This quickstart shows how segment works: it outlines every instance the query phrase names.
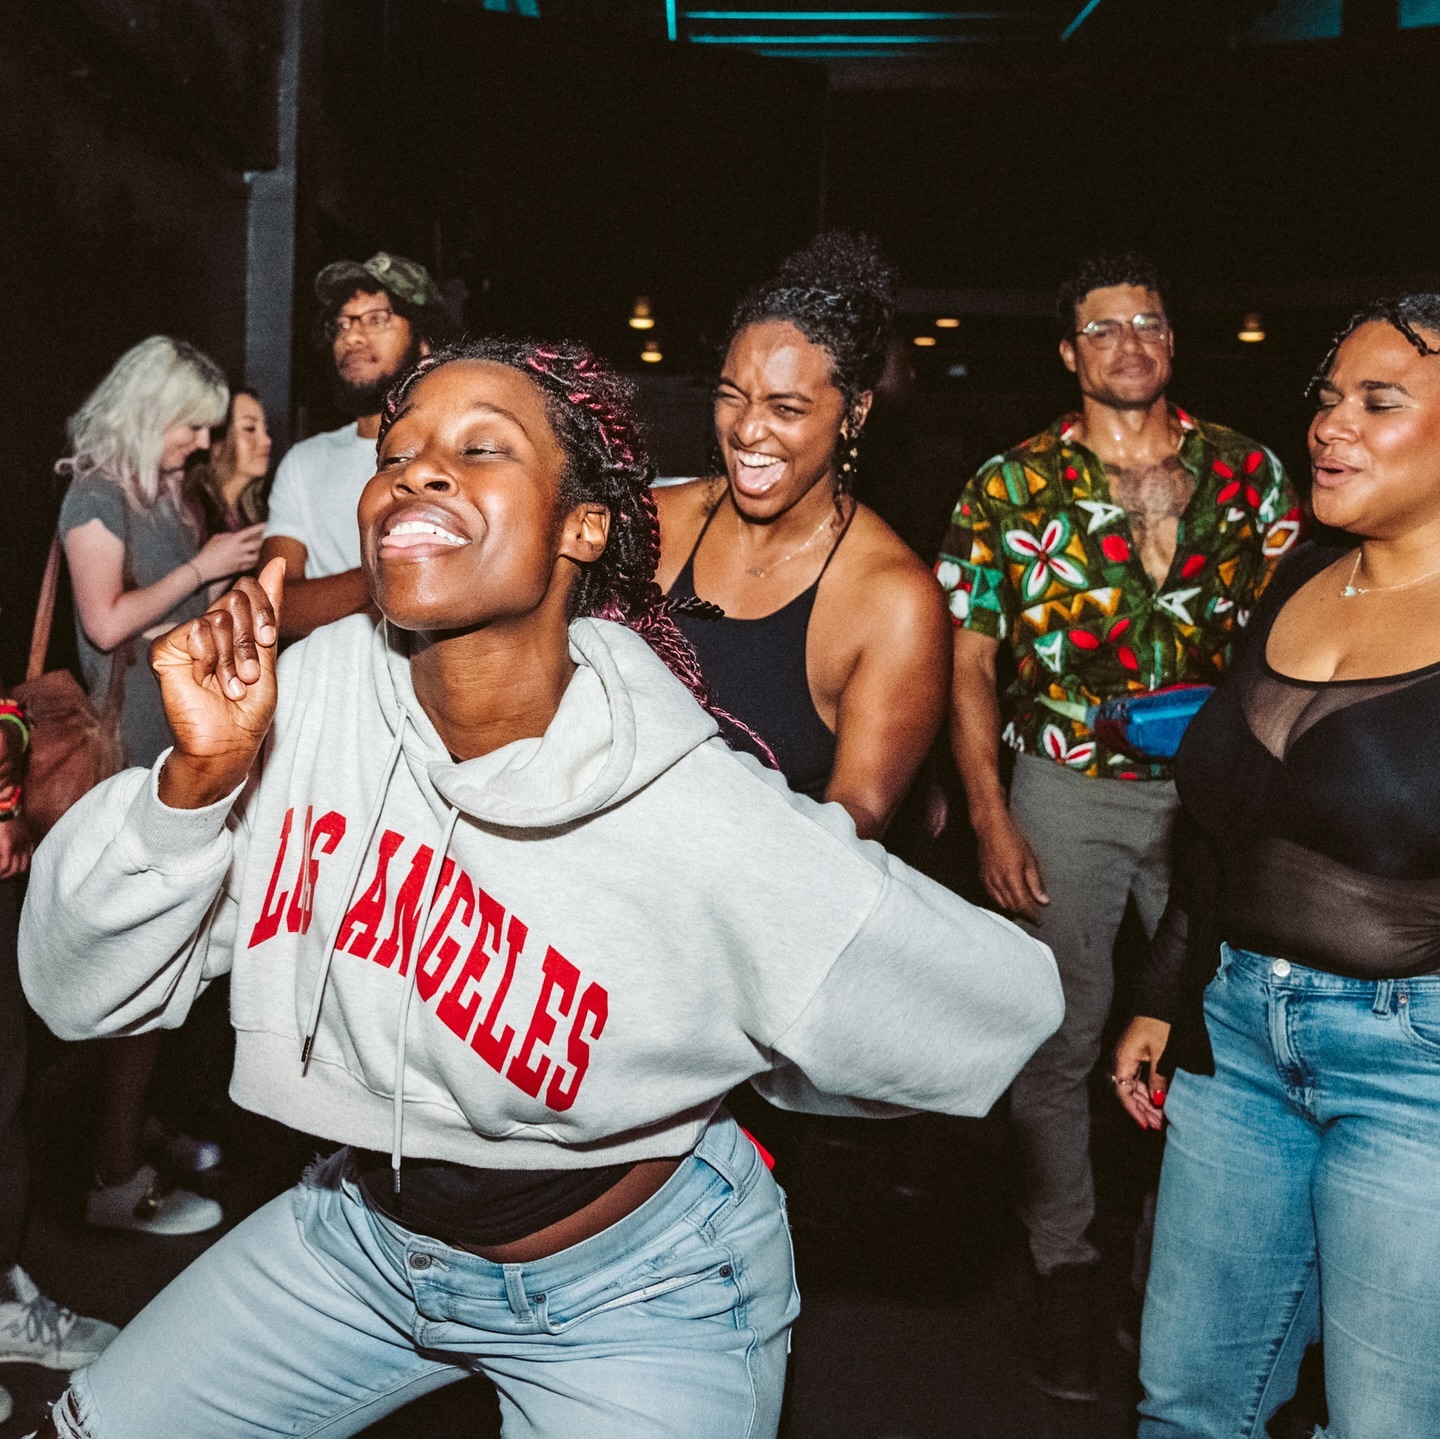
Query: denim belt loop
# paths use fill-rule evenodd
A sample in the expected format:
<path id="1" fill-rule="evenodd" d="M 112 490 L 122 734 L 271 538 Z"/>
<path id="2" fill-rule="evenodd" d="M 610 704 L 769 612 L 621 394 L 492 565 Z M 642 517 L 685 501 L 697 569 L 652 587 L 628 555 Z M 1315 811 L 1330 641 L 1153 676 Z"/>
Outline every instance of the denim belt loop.
<path id="1" fill-rule="evenodd" d="M 1388 1016 L 1392 1010 L 1392 1003 L 1395 981 L 1388 979 L 1377 982 L 1373 1011 L 1378 1016 Z"/>
<path id="2" fill-rule="evenodd" d="M 523 1321 L 532 1321 L 535 1316 L 524 1287 L 523 1265 L 517 1264 L 505 1264 L 502 1266 L 507 1300 L 513 1314 Z"/>

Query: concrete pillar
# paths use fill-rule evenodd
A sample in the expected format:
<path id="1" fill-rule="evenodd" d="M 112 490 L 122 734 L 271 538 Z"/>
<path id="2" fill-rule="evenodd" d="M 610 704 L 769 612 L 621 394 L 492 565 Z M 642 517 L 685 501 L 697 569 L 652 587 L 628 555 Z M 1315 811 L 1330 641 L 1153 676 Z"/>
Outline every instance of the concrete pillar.
<path id="1" fill-rule="evenodd" d="M 247 173 L 248 199 L 245 329 L 245 382 L 260 391 L 278 455 L 289 445 L 291 433 L 292 379 L 291 369 L 294 290 L 298 116 L 299 112 L 302 0 L 284 0 L 284 42 L 278 70 L 277 123 L 277 164 L 273 170 Z"/>

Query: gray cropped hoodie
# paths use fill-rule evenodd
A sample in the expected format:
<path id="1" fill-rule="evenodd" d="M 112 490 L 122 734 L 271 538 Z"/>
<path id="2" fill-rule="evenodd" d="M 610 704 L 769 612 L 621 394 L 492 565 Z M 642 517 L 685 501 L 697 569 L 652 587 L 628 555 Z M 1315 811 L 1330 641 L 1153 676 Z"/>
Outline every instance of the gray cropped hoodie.
<path id="1" fill-rule="evenodd" d="M 359 615 L 316 632 L 282 657 L 277 714 L 258 771 L 238 793 L 202 810 L 172 810 L 158 800 L 155 769 L 122 772 L 77 803 L 38 848 L 20 931 L 21 972 L 30 1002 L 58 1035 L 75 1040 L 179 1025 L 208 981 L 229 971 L 237 1051 L 231 1091 L 238 1104 L 313 1134 L 368 1148 L 483 1167 L 546 1169 L 605 1165 L 689 1152 L 728 1089 L 747 1079 L 778 1105 L 821 1112 L 892 1112 L 896 1108 L 983 1114 L 1062 1017 L 1061 989 L 1050 951 L 1005 920 L 973 907 L 857 836 L 845 810 L 791 794 L 779 776 L 727 749 L 713 722 L 638 635 L 614 623 L 581 618 L 569 630 L 576 670 L 547 733 L 456 764 L 414 696 L 404 641 Z"/>

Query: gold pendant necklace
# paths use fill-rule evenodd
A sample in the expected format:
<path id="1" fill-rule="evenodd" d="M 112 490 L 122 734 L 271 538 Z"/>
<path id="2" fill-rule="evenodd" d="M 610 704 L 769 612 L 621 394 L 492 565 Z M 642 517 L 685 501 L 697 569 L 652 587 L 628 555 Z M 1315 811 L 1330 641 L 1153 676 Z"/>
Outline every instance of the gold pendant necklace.
<path id="1" fill-rule="evenodd" d="M 1411 580 L 1392 585 L 1380 586 L 1358 586 L 1354 583 L 1357 576 L 1362 557 L 1362 551 L 1357 548 L 1357 554 L 1348 582 L 1339 593 L 1341 598 L 1351 598 L 1372 593 L 1402 590 L 1419 584 L 1440 575 L 1440 567 Z"/>
<path id="2" fill-rule="evenodd" d="M 788 552 L 767 566 L 761 567 L 747 563 L 742 552 L 742 567 L 747 574 L 759 578 L 765 577 L 775 569 L 809 549 L 827 526 L 833 526 L 836 517 L 827 515 L 816 529 L 803 544 Z M 743 522 L 737 508 L 736 512 L 737 528 L 737 548 L 740 535 L 743 531 Z"/>

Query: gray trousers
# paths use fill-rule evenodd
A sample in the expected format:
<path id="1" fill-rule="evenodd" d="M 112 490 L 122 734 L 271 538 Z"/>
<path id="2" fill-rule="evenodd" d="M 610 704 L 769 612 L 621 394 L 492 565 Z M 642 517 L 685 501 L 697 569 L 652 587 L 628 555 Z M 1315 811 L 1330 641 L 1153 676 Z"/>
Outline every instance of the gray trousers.
<path id="1" fill-rule="evenodd" d="M 1133 898 L 1147 934 L 1154 932 L 1166 903 L 1170 872 L 1170 844 L 1177 804 L 1174 783 L 1087 778 L 1046 759 L 1021 754 L 1016 761 L 1010 794 L 1010 814 L 1035 851 L 1049 901 L 1038 921 L 1024 926 L 1055 952 L 1067 1009 L 1060 1029 L 1040 1048 L 1015 1081 L 1011 1091 L 1011 1116 L 1020 1156 L 1020 1215 L 1026 1226 L 1037 1271 L 1044 1276 L 1060 1265 L 1092 1262 L 1099 1254 L 1086 1235 L 1096 1207 L 1090 1156 L 1089 1074 L 1096 1062 L 1114 991 L 1113 949 L 1129 898 Z"/>

